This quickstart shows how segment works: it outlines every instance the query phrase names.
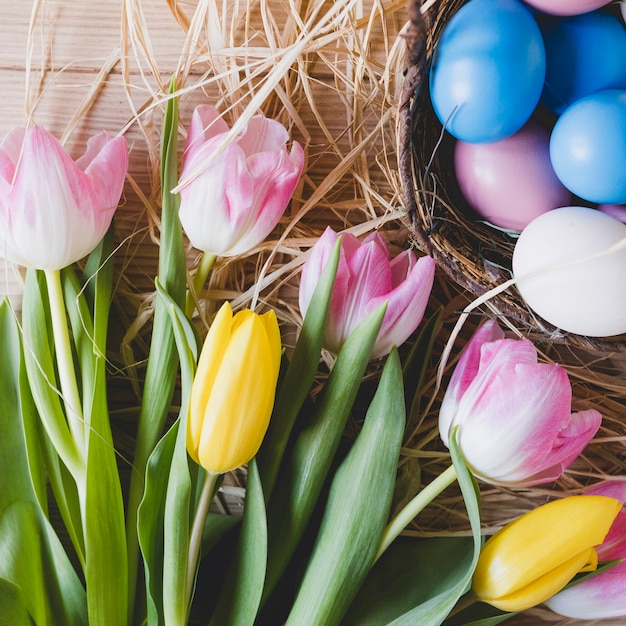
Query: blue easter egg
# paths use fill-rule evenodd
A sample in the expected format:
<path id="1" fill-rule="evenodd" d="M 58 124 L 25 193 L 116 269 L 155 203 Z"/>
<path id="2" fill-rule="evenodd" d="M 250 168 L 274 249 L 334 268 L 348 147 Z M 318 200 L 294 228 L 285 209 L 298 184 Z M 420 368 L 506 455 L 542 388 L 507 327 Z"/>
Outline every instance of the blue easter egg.
<path id="1" fill-rule="evenodd" d="M 472 143 L 481 143 L 497 141 L 512 135 L 528 121 L 540 98 L 545 76 L 545 50 L 539 27 L 529 9 L 517 0 L 469 0 L 448 22 L 435 48 L 429 79 L 432 104 L 437 117 L 449 132 L 458 139 Z"/>
<path id="2" fill-rule="evenodd" d="M 550 157 L 555 173 L 565 186 L 582 199 L 599 204 L 622 204 L 626 202 L 626 90 L 605 90 L 578 100 L 564 111 L 558 119 L 553 129 L 550 140 Z"/>
<path id="3" fill-rule="evenodd" d="M 546 55 L 546 73 L 545 84 L 542 95 L 542 102 L 555 113 L 559 114 L 568 106 L 580 98 L 605 89 L 626 89 L 626 29 L 622 21 L 612 14 L 600 11 L 593 12 L 566 18 L 545 18 L 539 21 L 544 40 Z"/>

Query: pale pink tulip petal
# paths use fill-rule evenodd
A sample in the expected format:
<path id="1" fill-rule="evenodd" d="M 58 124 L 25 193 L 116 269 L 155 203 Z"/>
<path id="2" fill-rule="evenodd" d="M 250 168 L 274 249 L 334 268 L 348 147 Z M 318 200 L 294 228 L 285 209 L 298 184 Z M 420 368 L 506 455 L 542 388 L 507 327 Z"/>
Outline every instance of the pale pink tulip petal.
<path id="1" fill-rule="evenodd" d="M 299 300 L 299 308 L 304 313 L 308 308 L 318 281 L 325 267 L 332 250 L 339 236 L 332 228 L 327 227 L 311 249 L 307 260 L 302 269 L 298 294 Z M 345 256 L 342 262 L 346 265 Z M 344 281 L 347 285 L 347 276 Z M 348 272 L 342 272 L 344 276 Z M 339 277 L 337 277 L 336 284 Z"/>
<path id="2" fill-rule="evenodd" d="M 10 160 L 16 164 L 10 183 L 6 178 L 2 195 L 0 216 L 3 239 L 0 243 L 0 253 L 16 264 L 43 269 L 62 269 L 90 253 L 102 238 L 109 226 L 122 192 L 128 161 L 126 141 L 122 138 L 111 139 L 106 133 L 93 139 L 82 158 L 75 163 L 56 139 L 41 127 L 35 126 L 25 131 L 11 133 L 2 144 L 0 162 L 3 177 L 11 174 Z M 19 137 L 23 142 L 18 146 Z"/>
<path id="3" fill-rule="evenodd" d="M 442 403 L 439 419 L 440 436 L 447 446 L 451 429 L 458 427 L 458 442 L 468 466 L 476 476 L 490 483 L 521 487 L 546 483 L 557 479 L 581 452 L 598 430 L 602 417 L 595 409 L 571 414 L 572 391 L 565 370 L 555 363 L 537 363 L 537 351 L 531 341 L 502 338 L 502 331 L 491 321 L 477 331 L 462 354 Z"/>
<path id="4" fill-rule="evenodd" d="M 215 256 L 233 256 L 245 253 L 260 243 L 276 226 L 286 209 L 300 177 L 304 163 L 304 151 L 297 142 L 293 142 L 290 154 L 286 148 L 288 133 L 280 123 L 256 115 L 244 130 L 228 144 L 225 143 L 228 127 L 214 107 L 203 105 L 196 108 L 191 121 L 181 175 L 180 212 L 181 223 L 193 246 Z"/>
<path id="5" fill-rule="evenodd" d="M 285 146 L 289 139 L 289 135 L 285 127 L 277 121 L 260 115 L 256 115 L 251 119 L 245 132 L 238 141 L 239 145 L 247 156 L 251 156 L 260 153 L 285 151 Z"/>
<path id="6" fill-rule="evenodd" d="M 376 344 L 372 357 L 378 357 L 389 353 L 393 346 L 401 346 L 414 331 L 422 320 L 427 306 L 434 281 L 436 263 L 431 257 L 426 256 L 419 258 L 403 281 L 401 282 L 385 296 L 375 297 L 368 308 L 373 309 L 384 299 L 388 299 L 388 305 L 380 332 L 380 337 Z M 413 253 L 406 252 L 413 258 Z M 403 264 L 408 267 L 410 263 Z"/>
<path id="7" fill-rule="evenodd" d="M 221 117 L 215 107 L 208 105 L 199 105 L 194 111 L 188 132 L 186 149 L 186 153 L 192 152 L 200 147 L 204 142 L 216 137 L 223 137 L 229 130 L 227 123 Z"/>
<path id="8" fill-rule="evenodd" d="M 548 600 L 546 604 L 551 610 L 561 615 L 580 620 L 596 620 L 622 617 L 626 619 L 626 561 L 616 565 L 608 571 L 598 575 L 560 592 Z"/>

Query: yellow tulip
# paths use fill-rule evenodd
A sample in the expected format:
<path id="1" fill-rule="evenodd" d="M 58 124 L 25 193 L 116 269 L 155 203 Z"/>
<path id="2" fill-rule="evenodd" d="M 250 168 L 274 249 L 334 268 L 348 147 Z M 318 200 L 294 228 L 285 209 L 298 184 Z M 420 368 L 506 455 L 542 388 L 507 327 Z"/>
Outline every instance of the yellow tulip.
<path id="1" fill-rule="evenodd" d="M 278 324 L 274 311 L 259 315 L 250 310 L 242 310 L 234 315 L 229 304 L 225 303 L 218 312 L 204 342 L 191 392 L 187 437 L 187 446 L 190 456 L 210 473 L 221 474 L 240 467 L 256 455 L 265 435 L 273 407 L 281 357 L 281 342 Z"/>
<path id="2" fill-rule="evenodd" d="M 522 611 L 543 602 L 562 589 L 578 572 L 596 570 L 597 557 L 594 547 L 602 543 L 621 507 L 617 500 L 604 496 L 571 496 L 540 506 L 510 523 L 491 537 L 484 545 L 473 578 L 473 589 L 478 599 L 505 611 Z"/>

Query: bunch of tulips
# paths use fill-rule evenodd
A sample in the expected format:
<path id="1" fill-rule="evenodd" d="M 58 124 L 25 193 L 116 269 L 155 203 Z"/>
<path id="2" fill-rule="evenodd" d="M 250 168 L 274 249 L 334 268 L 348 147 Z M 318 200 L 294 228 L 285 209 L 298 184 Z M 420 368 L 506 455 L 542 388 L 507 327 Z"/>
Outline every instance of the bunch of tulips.
<path id="1" fill-rule="evenodd" d="M 98 625 L 275 624 L 322 626 L 337 624 L 461 624 L 484 618 L 500 620 L 541 603 L 566 616 L 590 618 L 626 615 L 626 569 L 617 562 L 626 556 L 624 536 L 626 481 L 614 480 L 579 495 L 558 497 L 515 520 L 482 542 L 479 482 L 517 489 L 556 481 L 600 428 L 602 416 L 594 409 L 571 413 L 572 389 L 561 365 L 540 362 L 532 341 L 507 337 L 494 319 L 483 324 L 463 349 L 439 410 L 439 433 L 452 458 L 450 468 L 392 515 L 394 487 L 412 385 L 397 348 L 412 337 L 417 348 L 406 359 L 427 364 L 438 315 L 424 322 L 435 273 L 435 261 L 409 249 L 392 258 L 381 233 L 363 239 L 328 228 L 311 249 L 301 271 L 299 301 L 303 321 L 294 351 L 284 355 L 277 311 L 219 307 L 202 342 L 194 311 L 215 260 L 247 253 L 261 243 L 282 219 L 306 165 L 304 151 L 281 123 L 258 114 L 236 138 L 215 108 L 204 104 L 195 110 L 179 168 L 177 100 L 169 98 L 163 126 L 161 241 L 155 310 L 129 485 L 122 485 L 108 410 L 107 334 L 112 292 L 113 216 L 123 191 L 129 156 L 125 139 L 102 133 L 90 139 L 84 154 L 74 161 L 52 135 L 38 125 L 12 131 L 0 145 L 0 255 L 27 270 L 21 317 L 5 301 L 0 307 L 1 468 L 5 480 L 0 490 L 0 609 L 7 625 Z M 401 533 L 420 511 L 456 480 L 466 504 L 470 536 L 412 540 Z M 369 361 L 384 360 L 377 388 L 356 440 L 345 451 L 342 436 Z M 247 464 L 247 487 L 243 519 L 220 515 L 210 508 L 225 474 Z M 323 349 L 333 355 L 330 375 L 315 402 L 309 397 Z M 203 255 L 189 284 L 185 264 L 185 236 Z M 61 514 L 63 542 L 50 514 L 53 504 Z M 180 408 L 173 416 L 173 393 L 180 379 Z"/>

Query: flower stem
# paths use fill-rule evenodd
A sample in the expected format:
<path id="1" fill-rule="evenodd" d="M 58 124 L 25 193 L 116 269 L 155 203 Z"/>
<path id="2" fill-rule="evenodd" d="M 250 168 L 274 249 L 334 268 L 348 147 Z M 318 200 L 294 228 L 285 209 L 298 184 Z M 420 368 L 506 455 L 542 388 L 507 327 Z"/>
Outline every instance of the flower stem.
<path id="1" fill-rule="evenodd" d="M 393 518 L 384 531 L 378 551 L 375 558 L 376 562 L 393 541 L 406 527 L 435 497 L 441 493 L 456 480 L 457 476 L 454 466 L 451 465 L 433 481 L 422 490 Z"/>
<path id="2" fill-rule="evenodd" d="M 191 531 L 187 567 L 186 587 L 185 596 L 186 606 L 189 607 L 194 586 L 196 573 L 201 549 L 204 528 L 215 486 L 219 474 L 212 472 L 207 472 L 204 481 L 200 495 L 194 518 Z"/>
<path id="3" fill-rule="evenodd" d="M 217 257 L 211 254 L 203 253 L 193 278 L 191 288 L 187 293 L 186 300 L 186 314 L 189 319 L 192 316 L 198 296 L 201 292 L 204 285 Z"/>
<path id="4" fill-rule="evenodd" d="M 65 406 L 69 427 L 81 455 L 86 456 L 86 442 L 85 427 L 80 396 L 76 376 L 67 322 L 66 311 L 61 282 L 60 270 L 44 270 L 47 283 L 56 355 L 61 393 Z"/>

